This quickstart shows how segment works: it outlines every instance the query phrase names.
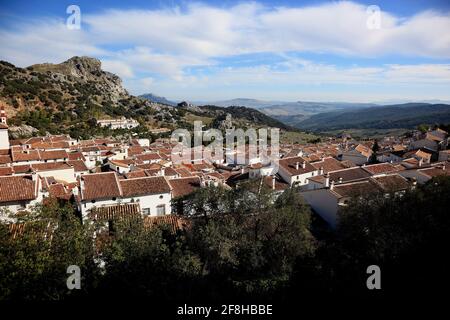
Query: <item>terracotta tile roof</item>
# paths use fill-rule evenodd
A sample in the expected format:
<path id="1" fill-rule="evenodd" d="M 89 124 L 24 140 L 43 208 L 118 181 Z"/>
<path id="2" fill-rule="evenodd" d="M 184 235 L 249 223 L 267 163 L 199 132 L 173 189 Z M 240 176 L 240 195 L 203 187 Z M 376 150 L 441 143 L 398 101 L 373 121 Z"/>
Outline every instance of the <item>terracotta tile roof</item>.
<path id="1" fill-rule="evenodd" d="M 182 231 L 191 226 L 190 221 L 180 216 L 176 215 L 165 215 L 163 216 L 148 216 L 144 217 L 144 227 L 149 229 L 153 228 L 157 226 L 169 226 L 169 230 L 174 234 L 178 232 L 178 231 Z"/>
<path id="2" fill-rule="evenodd" d="M 431 159 L 431 154 L 421 150 L 413 150 L 404 154 L 403 157 L 405 159 L 410 158 L 408 157 L 416 156 L 420 158 L 427 159 Z"/>
<path id="3" fill-rule="evenodd" d="M 143 147 L 139 146 L 130 146 L 128 149 L 128 156 L 139 155 L 137 154 L 141 154 L 146 150 Z"/>
<path id="4" fill-rule="evenodd" d="M 200 178 L 196 177 L 189 177 L 185 178 L 179 178 L 167 180 L 170 185 L 172 189 L 172 194 L 174 198 L 179 197 L 185 196 L 197 190 L 201 187 L 200 180 Z"/>
<path id="5" fill-rule="evenodd" d="M 311 163 L 312 166 L 318 170 L 322 167 L 324 171 L 324 173 L 335 171 L 347 168 L 347 166 L 336 159 L 331 157 L 327 157 L 319 161 Z"/>
<path id="6" fill-rule="evenodd" d="M 145 169 L 144 171 L 147 177 L 148 176 L 159 176 L 161 174 L 161 170 L 159 169 Z"/>
<path id="7" fill-rule="evenodd" d="M 361 167 L 365 170 L 370 173 L 374 175 L 378 174 L 382 174 L 396 172 L 399 170 L 393 164 L 387 163 L 381 163 L 379 164 L 368 165 Z"/>
<path id="8" fill-rule="evenodd" d="M 134 167 L 141 169 L 146 169 L 150 170 L 157 169 L 159 170 L 162 166 L 160 164 L 154 163 L 152 164 L 138 164 Z"/>
<path id="9" fill-rule="evenodd" d="M 13 223 L 8 225 L 9 233 L 12 239 L 18 239 L 26 233 L 36 235 L 40 237 L 45 240 L 51 240 L 54 229 L 55 231 L 55 226 L 52 222 L 38 221 L 37 222 L 33 221 L 34 222 L 17 223 Z"/>
<path id="10" fill-rule="evenodd" d="M 16 151 L 13 150 L 12 153 L 12 160 L 15 162 L 27 161 L 31 161 L 35 160 L 36 161 L 40 160 L 40 156 L 38 151 L 36 150 Z"/>
<path id="11" fill-rule="evenodd" d="M 402 151 L 406 149 L 406 147 L 402 145 L 400 145 L 396 144 L 398 145 L 394 145 L 393 144 L 392 149 L 394 152 Z"/>
<path id="12" fill-rule="evenodd" d="M 445 136 L 441 136 L 436 134 L 435 132 L 433 133 L 431 132 L 427 132 L 426 135 L 425 139 L 426 139 L 438 142 L 443 142 L 441 141 L 445 140 Z"/>
<path id="13" fill-rule="evenodd" d="M 71 160 L 67 161 L 67 165 L 68 164 L 73 167 L 74 167 L 75 172 L 83 172 L 88 171 L 88 169 L 85 164 L 82 160 Z"/>
<path id="14" fill-rule="evenodd" d="M 419 172 L 425 174 L 430 177 L 443 176 L 450 176 L 450 166 L 448 163 L 437 166 L 434 166 L 430 168 L 422 169 L 418 170 L 421 171 Z"/>
<path id="15" fill-rule="evenodd" d="M 13 168 L 11 167 L 0 167 L 0 176 L 5 176 L 14 174 L 13 173 Z"/>
<path id="16" fill-rule="evenodd" d="M 292 176 L 299 175 L 317 170 L 316 168 L 309 163 L 305 161 L 302 157 L 294 157 L 290 158 L 284 158 L 280 160 L 279 161 L 279 166 L 289 173 L 288 174 Z M 301 167 L 303 162 L 305 162 L 305 168 Z M 298 161 L 298 169 L 296 169 L 296 164 Z"/>
<path id="17" fill-rule="evenodd" d="M 120 204 L 108 206 L 94 207 L 90 210 L 89 215 L 90 219 L 101 221 L 120 220 L 140 217 L 141 211 L 139 203 L 128 203 L 126 204 Z"/>
<path id="18" fill-rule="evenodd" d="M 370 180 L 364 180 L 362 181 L 354 182 L 343 184 L 339 184 L 335 185 L 331 191 L 339 197 L 355 197 L 368 195 L 374 193 L 381 191 L 377 184 Z"/>
<path id="19" fill-rule="evenodd" d="M 28 173 L 32 172 L 31 165 L 16 165 L 12 166 L 12 167 L 15 174 L 22 173 Z"/>
<path id="20" fill-rule="evenodd" d="M 192 175 L 190 171 L 184 168 L 176 168 L 175 170 L 179 175 L 181 177 L 191 177 Z"/>
<path id="21" fill-rule="evenodd" d="M 348 168 L 355 167 L 356 167 L 356 164 L 349 160 L 345 160 L 341 161 L 342 164 Z"/>
<path id="22" fill-rule="evenodd" d="M 150 153 L 146 154 L 136 155 L 136 159 L 137 159 L 141 161 L 148 161 L 157 160 L 161 159 L 161 156 L 159 154 L 155 153 Z"/>
<path id="23" fill-rule="evenodd" d="M 135 164 L 135 161 L 130 159 L 126 159 L 122 160 L 109 160 L 110 163 L 116 166 L 124 168 L 128 168 L 132 165 Z"/>
<path id="24" fill-rule="evenodd" d="M 10 155 L 0 155 L 0 164 L 5 164 L 12 163 L 12 160 Z"/>
<path id="25" fill-rule="evenodd" d="M 49 163 L 40 163 L 32 164 L 31 167 L 34 171 L 38 172 L 39 171 L 43 171 L 60 170 L 71 169 L 71 166 L 64 162 L 53 162 Z"/>
<path id="26" fill-rule="evenodd" d="M 33 181 L 32 176 L 29 175 L 25 176 L 8 176 L 0 177 L 0 202 L 22 201 L 35 199 L 37 196 L 37 181 Z"/>
<path id="27" fill-rule="evenodd" d="M 83 154 L 79 151 L 74 151 L 76 152 L 72 152 L 68 153 L 68 159 L 71 160 L 81 160 L 85 161 L 86 160 Z"/>
<path id="28" fill-rule="evenodd" d="M 41 142 L 32 143 L 31 146 L 32 149 L 64 149 L 69 148 L 69 143 L 64 141 L 54 142 L 47 142 L 39 141 Z"/>
<path id="29" fill-rule="evenodd" d="M 81 151 L 85 153 L 89 153 L 96 152 L 94 153 L 100 152 L 100 148 L 97 146 L 90 146 L 88 147 L 83 147 L 82 146 Z"/>
<path id="30" fill-rule="evenodd" d="M 395 192 L 408 189 L 410 186 L 407 180 L 403 177 L 397 174 L 394 174 L 390 175 L 375 177 L 371 178 L 380 186 L 383 191 L 388 192 Z"/>
<path id="31" fill-rule="evenodd" d="M 125 174 L 125 178 L 129 179 L 138 178 L 146 177 L 147 175 L 145 171 L 146 170 L 139 170 L 135 171 L 132 171 Z"/>
<path id="32" fill-rule="evenodd" d="M 362 144 L 360 144 L 354 149 L 357 151 L 362 154 L 362 155 L 366 157 L 370 157 L 372 155 L 372 151 L 369 147 Z"/>
<path id="33" fill-rule="evenodd" d="M 286 189 L 289 188 L 289 184 L 286 183 L 281 179 L 277 177 L 275 177 L 275 190 L 277 191 L 281 191 Z M 273 180 L 272 176 L 264 176 L 263 179 L 264 184 L 271 189 L 273 189 Z"/>
<path id="34" fill-rule="evenodd" d="M 358 180 L 367 178 L 371 176 L 372 175 L 368 172 L 359 167 L 353 167 L 355 168 L 351 168 L 337 171 L 329 173 L 330 179 L 330 181 L 339 182 L 341 177 L 343 183 Z"/>
<path id="35" fill-rule="evenodd" d="M 48 189 L 50 196 L 60 199 L 64 199 L 66 200 L 70 199 L 71 195 L 71 193 L 67 191 L 62 183 L 57 183 L 55 184 L 50 184 L 48 187 Z"/>
<path id="36" fill-rule="evenodd" d="M 82 176 L 81 179 L 83 181 L 84 187 L 81 188 L 82 200 L 91 200 L 108 198 L 119 197 L 121 196 L 121 192 L 117 177 L 115 172 L 108 172 L 104 173 L 87 174 Z"/>
<path id="37" fill-rule="evenodd" d="M 214 178 L 220 180 L 225 180 L 225 178 L 221 173 L 217 172 L 212 172 L 207 174 L 206 175 L 206 176 Z"/>
<path id="38" fill-rule="evenodd" d="M 164 169 L 164 176 L 178 176 L 178 172 L 176 170 L 171 167 L 167 167 L 165 168 Z"/>
<path id="39" fill-rule="evenodd" d="M 119 181 L 122 191 L 123 197 L 130 197 L 147 195 L 154 194 L 170 193 L 170 187 L 167 181 L 164 177 L 142 177 L 144 178 L 126 179 Z"/>

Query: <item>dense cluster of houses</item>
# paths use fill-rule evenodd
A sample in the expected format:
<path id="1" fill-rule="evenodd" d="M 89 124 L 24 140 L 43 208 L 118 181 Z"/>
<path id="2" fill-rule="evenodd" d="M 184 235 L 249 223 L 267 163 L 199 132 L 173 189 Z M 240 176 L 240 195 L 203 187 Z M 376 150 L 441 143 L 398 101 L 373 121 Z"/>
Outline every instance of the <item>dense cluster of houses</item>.
<path id="1" fill-rule="evenodd" d="M 83 220 L 100 219 L 107 221 L 124 216 L 137 214 L 146 217 L 160 217 L 164 219 L 183 210 L 183 206 L 174 203 L 202 187 L 220 185 L 226 188 L 234 188 L 245 180 L 258 179 L 276 194 L 295 186 L 314 212 L 332 227 L 337 225 L 339 207 L 348 205 L 351 198 L 378 192 L 389 194 L 403 192 L 438 175 L 449 175 L 448 133 L 440 129 L 423 133 L 417 132 L 408 138 L 387 137 L 377 142 L 379 147 L 375 155 L 373 149 L 374 141 L 357 141 L 348 136 L 330 138 L 325 142 L 304 145 L 292 144 L 281 145 L 276 166 L 247 148 L 244 153 L 245 164 L 237 164 L 237 150 L 225 149 L 223 158 L 212 162 L 203 157 L 203 153 L 192 150 L 192 159 L 181 164 L 172 163 L 175 143 L 166 138 L 151 142 L 146 139 L 129 139 L 125 141 L 106 139 L 77 140 L 65 135 L 38 137 L 9 141 L 6 114 L 2 109 L 0 116 L 0 218 L 14 220 L 14 215 L 31 209 L 35 204 L 54 199 L 75 203 Z"/>

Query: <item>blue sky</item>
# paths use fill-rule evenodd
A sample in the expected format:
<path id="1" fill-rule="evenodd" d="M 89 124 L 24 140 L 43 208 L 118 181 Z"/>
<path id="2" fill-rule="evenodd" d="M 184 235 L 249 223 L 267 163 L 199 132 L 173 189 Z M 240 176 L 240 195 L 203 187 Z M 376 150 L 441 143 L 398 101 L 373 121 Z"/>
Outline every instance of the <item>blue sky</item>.
<path id="1" fill-rule="evenodd" d="M 22 67 L 41 62 L 61 62 L 75 55 L 85 55 L 99 58 L 105 70 L 118 74 L 123 80 L 125 86 L 133 95 L 150 92 L 178 100 L 220 100 L 241 97 L 270 100 L 353 101 L 363 102 L 401 100 L 450 100 L 450 1 L 275 1 L 103 1 L 0 1 L 0 58 Z M 66 8 L 73 3 L 81 9 L 81 29 L 71 31 L 66 25 L 67 17 Z M 381 11 L 377 15 L 367 11 L 368 5 L 377 5 Z"/>

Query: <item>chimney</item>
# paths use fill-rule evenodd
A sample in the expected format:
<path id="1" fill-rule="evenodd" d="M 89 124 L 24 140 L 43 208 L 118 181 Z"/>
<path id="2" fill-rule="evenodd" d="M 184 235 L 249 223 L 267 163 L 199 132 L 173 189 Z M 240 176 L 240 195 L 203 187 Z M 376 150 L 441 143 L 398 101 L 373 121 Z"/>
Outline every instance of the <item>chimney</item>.
<path id="1" fill-rule="evenodd" d="M 418 165 L 420 168 L 423 164 L 423 158 L 420 158 L 419 161 Z"/>
<path id="2" fill-rule="evenodd" d="M 295 166 L 296 170 L 299 170 L 299 162 L 296 162 L 296 168 Z"/>
<path id="3" fill-rule="evenodd" d="M 81 194 L 85 188 L 84 180 L 82 176 L 80 179 L 80 188 Z"/>
<path id="4" fill-rule="evenodd" d="M 339 177 L 339 183 L 343 183 L 343 178 L 341 177 Z"/>
<path id="5" fill-rule="evenodd" d="M 331 181 L 330 186 L 330 190 L 333 190 L 334 188 L 335 182 L 333 181 Z"/>
<path id="6" fill-rule="evenodd" d="M 415 189 L 417 185 L 417 180 L 414 176 L 411 180 L 412 180 L 412 185 L 411 189 Z"/>
<path id="7" fill-rule="evenodd" d="M 7 118 L 6 113 L 3 106 L 1 106 L 0 109 L 0 123 L 7 124 L 6 121 L 7 123 Z"/>
<path id="8" fill-rule="evenodd" d="M 275 190 L 276 181 L 275 176 L 272 176 L 272 189 Z"/>
<path id="9" fill-rule="evenodd" d="M 328 174 L 327 174 L 323 177 L 325 177 L 325 187 L 328 188 L 330 184 L 330 178 Z"/>
<path id="10" fill-rule="evenodd" d="M 302 168 L 305 169 L 306 167 L 306 161 L 303 161 L 302 164 Z"/>
<path id="11" fill-rule="evenodd" d="M 243 166 L 241 169 L 241 174 L 244 174 L 244 170 L 245 171 Z"/>
<path id="12" fill-rule="evenodd" d="M 161 170 L 160 176 L 161 174 L 161 176 L 165 176 L 165 167 L 162 167 Z"/>
<path id="13" fill-rule="evenodd" d="M 322 175 L 324 171 L 324 170 L 322 166 L 319 168 L 319 173 L 317 174 Z"/>
<path id="14" fill-rule="evenodd" d="M 446 168 L 445 162 L 442 166 L 442 168 L 445 172 Z"/>

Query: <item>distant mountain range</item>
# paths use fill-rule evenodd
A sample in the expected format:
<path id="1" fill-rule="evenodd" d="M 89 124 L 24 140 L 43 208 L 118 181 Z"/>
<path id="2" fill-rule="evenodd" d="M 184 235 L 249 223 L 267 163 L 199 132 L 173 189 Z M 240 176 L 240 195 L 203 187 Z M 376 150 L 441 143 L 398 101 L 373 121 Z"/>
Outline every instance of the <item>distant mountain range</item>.
<path id="1" fill-rule="evenodd" d="M 392 104 L 394 100 L 385 104 L 369 103 L 325 102 L 298 101 L 294 102 L 272 101 L 240 98 L 210 103 L 221 106 L 244 106 L 257 109 L 267 115 L 282 122 L 291 127 L 318 132 L 347 129 L 382 129 L 413 128 L 421 124 L 450 123 L 450 105 L 440 100 L 430 100 L 426 102 L 400 103 Z"/>
<path id="2" fill-rule="evenodd" d="M 166 97 L 159 96 L 151 93 L 147 93 L 139 96 L 140 97 L 148 100 L 152 102 L 163 104 L 171 106 L 176 106 L 177 104 L 177 102 L 171 101 L 165 98 Z"/>
<path id="3" fill-rule="evenodd" d="M 206 102 L 204 101 L 200 101 L 194 102 L 198 105 L 214 105 L 223 107 L 236 106 L 243 106 L 251 108 L 260 109 L 266 107 L 273 106 L 271 105 L 285 104 L 290 102 L 276 101 L 270 101 L 254 99 L 244 98 L 235 98 L 235 99 L 215 101 L 211 102 L 211 101 Z"/>
<path id="4" fill-rule="evenodd" d="M 294 126 L 301 129 L 315 131 L 327 131 L 347 129 L 382 129 L 405 128 L 413 128 L 421 124 L 450 123 L 450 104 L 411 103 L 383 106 L 368 107 L 360 109 L 351 109 L 328 112 L 313 115 L 306 119 L 295 123 Z"/>

